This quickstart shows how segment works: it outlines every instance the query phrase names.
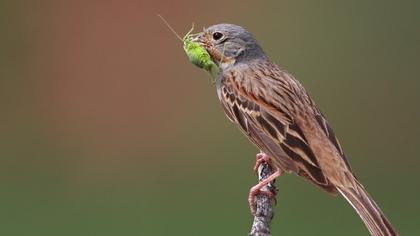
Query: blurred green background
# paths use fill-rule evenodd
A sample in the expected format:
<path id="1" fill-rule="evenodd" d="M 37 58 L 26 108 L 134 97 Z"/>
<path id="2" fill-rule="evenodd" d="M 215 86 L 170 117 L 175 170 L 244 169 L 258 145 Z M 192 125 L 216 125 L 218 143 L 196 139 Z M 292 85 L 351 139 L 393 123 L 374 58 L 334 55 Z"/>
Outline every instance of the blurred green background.
<path id="1" fill-rule="evenodd" d="M 420 92 L 420 1 L 209 1 L 73 1 L 49 0 L 31 1 L 0 1 L 0 235 L 247 235 L 252 220 L 247 205 L 248 190 L 257 181 L 252 169 L 257 151 L 224 116 L 209 76 L 188 62 L 179 42 L 155 15 L 160 12 L 183 35 L 195 21 L 197 28 L 223 22 L 241 24 L 253 33 L 271 58 L 297 77 L 310 92 L 330 121 L 341 141 L 355 172 L 402 235 L 419 235 L 420 207 L 419 201 Z M 367 230 L 349 205 L 341 198 L 334 198 L 295 175 L 285 175 L 278 180 L 279 193 L 276 214 L 272 227 L 273 235 L 367 235 Z"/>

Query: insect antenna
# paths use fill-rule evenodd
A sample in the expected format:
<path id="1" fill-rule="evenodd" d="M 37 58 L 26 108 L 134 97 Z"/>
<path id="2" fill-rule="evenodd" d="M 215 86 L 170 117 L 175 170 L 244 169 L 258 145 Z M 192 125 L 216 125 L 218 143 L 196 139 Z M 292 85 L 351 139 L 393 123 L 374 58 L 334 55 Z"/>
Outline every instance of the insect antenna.
<path id="1" fill-rule="evenodd" d="M 186 33 L 183 39 L 184 40 L 188 37 L 193 36 L 193 34 L 191 34 L 194 29 L 195 26 L 193 21 L 191 29 Z"/>
<path id="2" fill-rule="evenodd" d="M 224 53 L 225 53 L 226 46 L 228 42 L 227 42 L 225 43 L 224 43 L 221 57 L 219 63 L 220 65 L 222 63 L 225 55 Z"/>
<path id="3" fill-rule="evenodd" d="M 183 37 L 182 39 L 179 35 L 170 25 L 165 19 L 164 17 L 159 14 L 156 15 L 164 22 L 164 23 L 175 35 L 179 40 L 183 41 Z M 193 30 L 191 29 L 189 33 Z"/>

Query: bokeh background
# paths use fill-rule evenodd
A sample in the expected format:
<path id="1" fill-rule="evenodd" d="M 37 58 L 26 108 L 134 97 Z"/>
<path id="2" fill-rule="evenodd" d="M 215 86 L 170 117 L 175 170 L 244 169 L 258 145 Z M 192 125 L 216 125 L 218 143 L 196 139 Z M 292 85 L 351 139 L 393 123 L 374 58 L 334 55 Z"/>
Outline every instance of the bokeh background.
<path id="1" fill-rule="evenodd" d="M 155 14 L 161 13 L 181 35 L 187 32 L 194 21 L 199 28 L 217 23 L 226 22 L 243 25 L 253 33 L 271 58 L 299 78 L 326 114 L 339 137 L 356 173 L 402 235 L 419 235 L 420 207 L 419 200 L 420 92 L 420 6 L 419 1 L 212 1 L 75 1 L 49 0 L 31 1 L 0 1 L 0 235 L 16 236 L 33 235 L 246 235 L 252 223 L 247 204 L 248 189 L 257 181 L 252 169 L 257 151 L 224 116 L 209 76 L 188 62 L 179 42 Z M 342 198 L 334 198 L 296 176 L 286 174 L 277 181 L 280 191 L 272 228 L 274 235 L 367 235 L 365 227 L 351 208 Z"/>

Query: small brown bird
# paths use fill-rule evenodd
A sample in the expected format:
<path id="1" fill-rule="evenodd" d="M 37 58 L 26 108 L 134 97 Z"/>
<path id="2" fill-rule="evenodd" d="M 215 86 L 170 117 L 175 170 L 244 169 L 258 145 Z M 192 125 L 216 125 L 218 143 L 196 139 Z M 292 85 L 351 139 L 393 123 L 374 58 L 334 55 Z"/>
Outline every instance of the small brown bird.
<path id="1" fill-rule="evenodd" d="M 254 204 L 254 197 L 262 187 L 266 185 L 285 172 L 294 173 L 305 178 L 330 193 L 335 194 L 340 193 L 355 209 L 372 235 L 379 236 L 398 235 L 380 209 L 354 175 L 342 149 L 332 129 L 323 115 L 302 85 L 291 75 L 269 60 L 253 36 L 242 27 L 230 24 L 217 24 L 206 29 L 192 40 L 201 44 L 209 53 L 213 61 L 220 69 L 220 75 L 217 81 L 217 94 L 228 118 L 239 126 L 240 130 L 263 152 L 257 156 L 257 162 L 269 160 L 276 169 L 275 173 L 264 181 L 252 188 L 250 192 L 250 205 Z"/>

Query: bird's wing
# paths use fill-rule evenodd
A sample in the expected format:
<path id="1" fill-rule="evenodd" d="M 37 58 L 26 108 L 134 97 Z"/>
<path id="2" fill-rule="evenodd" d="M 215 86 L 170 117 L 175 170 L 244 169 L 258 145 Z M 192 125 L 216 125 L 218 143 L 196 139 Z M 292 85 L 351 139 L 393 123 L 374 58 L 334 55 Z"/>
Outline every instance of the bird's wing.
<path id="1" fill-rule="evenodd" d="M 352 172 L 349 164 L 341 146 L 337 138 L 328 122 L 313 101 L 302 85 L 291 75 L 284 71 L 280 71 L 280 77 L 286 80 L 288 90 L 281 90 L 286 93 L 290 92 L 290 96 L 295 99 L 288 100 L 288 104 L 292 103 L 295 111 L 294 114 L 295 122 L 300 128 L 308 143 L 306 143 L 313 152 L 319 164 L 320 169 L 332 184 L 337 187 L 344 187 L 357 188 L 356 179 Z M 275 97 L 274 99 L 279 99 L 279 97 Z"/>
<path id="2" fill-rule="evenodd" d="M 292 101 L 296 99 L 293 94 L 294 88 L 289 86 L 286 82 L 278 78 L 279 75 L 270 75 L 259 74 L 258 71 L 253 71 L 256 76 L 254 79 L 245 78 L 245 73 L 236 73 L 224 74 L 219 88 L 220 98 L 221 102 L 228 117 L 239 125 L 242 131 L 262 150 L 285 162 L 284 159 L 289 157 L 289 166 L 296 166 L 295 172 L 313 181 L 318 185 L 331 192 L 335 192 L 335 188 L 332 187 L 328 177 L 324 173 L 320 159 L 315 153 L 307 137 L 300 124 L 296 120 L 297 115 L 291 103 L 289 104 L 285 101 Z M 336 139 L 325 119 L 323 119 L 324 128 L 330 137 Z M 269 78 L 260 79 L 267 75 Z M 338 142 L 335 142 L 338 148 Z"/>
<path id="3" fill-rule="evenodd" d="M 342 158 L 346 165 L 349 170 L 351 170 L 351 168 L 350 164 L 349 164 L 344 152 L 339 141 L 326 118 L 325 117 L 319 109 L 317 109 L 317 111 L 314 115 L 315 119 L 317 122 L 320 128 L 323 132 L 325 135 L 334 146 Z"/>

